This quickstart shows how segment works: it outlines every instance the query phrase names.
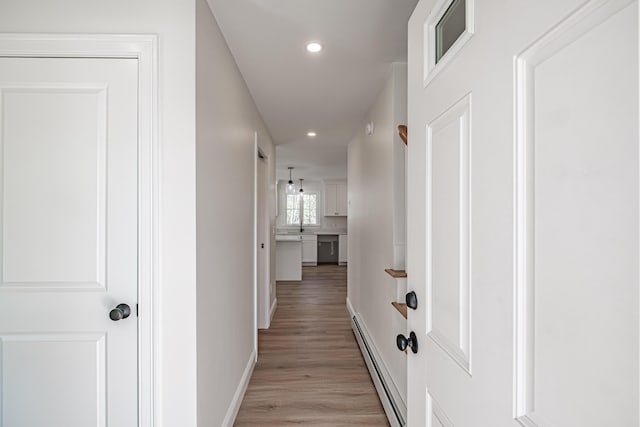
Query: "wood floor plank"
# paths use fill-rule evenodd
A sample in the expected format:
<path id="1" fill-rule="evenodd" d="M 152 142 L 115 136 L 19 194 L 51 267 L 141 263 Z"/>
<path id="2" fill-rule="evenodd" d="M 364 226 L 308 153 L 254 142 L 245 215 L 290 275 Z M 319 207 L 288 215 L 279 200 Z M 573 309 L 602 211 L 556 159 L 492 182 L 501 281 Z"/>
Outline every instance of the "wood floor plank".
<path id="1" fill-rule="evenodd" d="M 259 357 L 251 380 L 234 425 L 239 427 L 248 426 L 286 426 L 291 425 L 318 426 L 390 426 L 385 415 L 352 331 L 349 317 L 345 306 L 346 294 L 346 266 L 323 265 L 315 267 L 303 267 L 303 280 L 299 282 L 277 282 L 278 308 L 269 329 L 259 331 Z"/>

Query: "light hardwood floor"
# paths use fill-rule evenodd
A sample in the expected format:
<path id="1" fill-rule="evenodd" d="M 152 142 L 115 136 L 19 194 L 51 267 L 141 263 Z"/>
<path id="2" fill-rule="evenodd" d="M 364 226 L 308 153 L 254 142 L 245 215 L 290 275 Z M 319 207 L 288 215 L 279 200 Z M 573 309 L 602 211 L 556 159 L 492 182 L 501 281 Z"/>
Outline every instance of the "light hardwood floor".
<path id="1" fill-rule="evenodd" d="M 345 306 L 346 294 L 346 267 L 328 265 L 315 267 L 303 267 L 303 282 L 277 282 L 278 307 L 270 328 L 259 332 L 259 359 L 234 426 L 281 426 L 292 425 L 315 426 L 389 426 L 351 328 L 349 316 Z"/>

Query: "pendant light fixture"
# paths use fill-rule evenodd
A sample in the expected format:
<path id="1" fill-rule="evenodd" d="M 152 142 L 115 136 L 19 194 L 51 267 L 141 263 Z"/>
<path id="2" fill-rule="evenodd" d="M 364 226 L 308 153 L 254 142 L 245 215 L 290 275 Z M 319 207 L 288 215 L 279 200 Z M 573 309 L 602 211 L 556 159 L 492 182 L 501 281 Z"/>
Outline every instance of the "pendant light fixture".
<path id="1" fill-rule="evenodd" d="M 289 193 L 293 193 L 295 191 L 295 187 L 294 183 L 292 179 L 292 170 L 295 168 L 290 166 L 289 168 L 288 166 L 289 171 L 289 175 L 290 175 L 288 183 L 287 190 Z"/>
<path id="2" fill-rule="evenodd" d="M 299 179 L 300 183 L 300 187 L 299 192 L 302 193 L 304 192 L 302 185 L 303 179 Z"/>

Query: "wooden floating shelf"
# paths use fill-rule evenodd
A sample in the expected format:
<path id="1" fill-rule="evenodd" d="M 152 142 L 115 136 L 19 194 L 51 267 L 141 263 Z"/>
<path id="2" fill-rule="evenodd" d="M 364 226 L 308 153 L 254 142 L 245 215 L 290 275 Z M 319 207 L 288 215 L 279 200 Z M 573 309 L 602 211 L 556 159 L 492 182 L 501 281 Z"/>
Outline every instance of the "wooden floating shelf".
<path id="1" fill-rule="evenodd" d="M 407 126 L 403 125 L 399 125 L 398 128 L 399 135 L 402 140 L 406 146 L 408 143 L 408 133 Z"/>
<path id="2" fill-rule="evenodd" d="M 392 303 L 391 303 L 395 309 L 396 308 L 404 318 L 407 319 L 407 306 L 405 303 L 393 302 Z"/>
<path id="3" fill-rule="evenodd" d="M 407 275 L 406 271 L 402 270 L 386 269 L 384 271 L 394 278 L 405 278 L 408 276 Z"/>

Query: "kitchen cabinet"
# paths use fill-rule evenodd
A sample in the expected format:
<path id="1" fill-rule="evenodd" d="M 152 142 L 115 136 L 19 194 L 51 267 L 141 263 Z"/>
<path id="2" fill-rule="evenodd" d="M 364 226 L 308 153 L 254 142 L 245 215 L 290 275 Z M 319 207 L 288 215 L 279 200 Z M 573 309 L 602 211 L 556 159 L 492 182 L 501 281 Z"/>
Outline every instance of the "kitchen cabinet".
<path id="1" fill-rule="evenodd" d="M 348 205 L 347 196 L 347 183 L 325 183 L 324 200 L 324 216 L 347 216 L 347 209 Z"/>
<path id="2" fill-rule="evenodd" d="M 347 258 L 348 250 L 347 246 L 348 236 L 346 235 L 339 235 L 339 264 L 347 264 Z"/>
<path id="3" fill-rule="evenodd" d="M 302 265 L 317 265 L 317 235 L 302 235 Z"/>

